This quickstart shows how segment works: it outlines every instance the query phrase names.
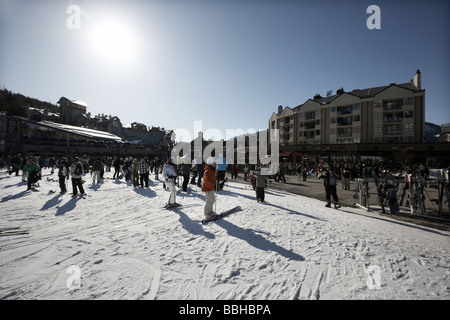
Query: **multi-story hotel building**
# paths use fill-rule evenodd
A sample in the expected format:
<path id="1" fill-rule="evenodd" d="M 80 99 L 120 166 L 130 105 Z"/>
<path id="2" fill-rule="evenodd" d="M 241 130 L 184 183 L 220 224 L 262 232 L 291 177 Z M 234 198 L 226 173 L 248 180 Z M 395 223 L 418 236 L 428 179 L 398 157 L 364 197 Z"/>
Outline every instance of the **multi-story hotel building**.
<path id="1" fill-rule="evenodd" d="M 450 147 L 448 142 L 430 142 L 425 140 L 425 90 L 421 86 L 421 74 L 418 69 L 415 76 L 410 82 L 398 84 L 394 83 L 384 86 L 346 91 L 341 87 L 334 95 L 328 93 L 325 98 L 318 94 L 304 103 L 293 108 L 279 106 L 277 113 L 273 113 L 269 120 L 269 129 L 279 129 L 279 136 L 280 156 L 295 161 L 300 157 L 306 157 L 362 160 L 368 158 L 373 158 L 406 163 L 420 163 L 432 165 L 446 166 L 450 165 Z"/>
<path id="2" fill-rule="evenodd" d="M 322 97 L 318 94 L 304 103 L 294 108 L 287 108 L 278 107 L 278 113 L 273 113 L 269 121 L 269 129 L 279 129 L 280 145 L 289 146 L 299 145 L 350 144 L 359 144 L 420 143 L 424 141 L 425 131 L 425 90 L 421 88 L 421 75 L 418 69 L 414 79 L 407 83 L 399 84 L 392 83 L 389 85 L 364 89 L 356 89 L 349 92 L 341 88 L 333 95 Z"/>

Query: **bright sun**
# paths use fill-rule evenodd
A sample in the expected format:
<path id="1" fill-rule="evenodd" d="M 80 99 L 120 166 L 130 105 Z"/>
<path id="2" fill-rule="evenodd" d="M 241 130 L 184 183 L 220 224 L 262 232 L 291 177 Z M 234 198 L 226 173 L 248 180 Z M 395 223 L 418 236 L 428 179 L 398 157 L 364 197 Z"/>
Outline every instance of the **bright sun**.
<path id="1" fill-rule="evenodd" d="M 136 55 L 136 49 L 137 43 L 136 38 L 131 29 L 124 24 L 121 23 L 114 20 L 108 20 L 94 25 L 90 31 L 90 40 L 94 53 L 102 59 L 105 59 L 113 63 L 119 63 L 132 62 Z"/>

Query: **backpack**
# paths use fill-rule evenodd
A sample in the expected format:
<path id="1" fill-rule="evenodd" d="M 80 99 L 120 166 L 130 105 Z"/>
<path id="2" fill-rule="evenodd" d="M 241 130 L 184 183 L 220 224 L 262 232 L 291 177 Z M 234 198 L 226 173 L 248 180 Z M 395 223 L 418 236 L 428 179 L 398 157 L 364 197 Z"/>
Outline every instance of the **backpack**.
<path id="1" fill-rule="evenodd" d="M 75 167 L 74 174 L 77 175 L 81 175 L 83 172 L 81 165 L 82 164 L 77 163 Z"/>

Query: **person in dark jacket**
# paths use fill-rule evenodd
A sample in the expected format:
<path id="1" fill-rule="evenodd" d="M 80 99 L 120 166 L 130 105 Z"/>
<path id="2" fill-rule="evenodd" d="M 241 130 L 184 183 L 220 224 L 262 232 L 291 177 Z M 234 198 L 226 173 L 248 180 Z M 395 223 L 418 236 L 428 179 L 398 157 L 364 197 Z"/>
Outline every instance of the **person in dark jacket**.
<path id="1" fill-rule="evenodd" d="M 59 163 L 58 170 L 59 185 L 60 185 L 61 194 L 65 194 L 67 191 L 66 184 L 65 180 L 69 178 L 69 165 L 66 157 L 62 157 Z"/>
<path id="2" fill-rule="evenodd" d="M 94 162 L 92 166 L 93 178 L 93 184 L 95 184 L 96 180 L 98 185 L 100 182 L 100 174 L 104 167 L 104 165 L 99 156 Z"/>
<path id="3" fill-rule="evenodd" d="M 340 207 L 338 203 L 337 186 L 337 177 L 338 177 L 333 170 L 330 165 L 325 165 L 325 170 L 322 172 L 321 177 L 323 180 L 323 184 L 325 188 L 326 203 L 325 207 L 331 207 L 331 197 L 333 198 L 334 204 L 334 208 L 336 209 Z"/>
<path id="4" fill-rule="evenodd" d="M 255 175 L 255 187 L 257 202 L 264 202 L 265 196 L 265 189 L 267 180 L 266 177 L 267 176 L 261 175 L 261 173 L 259 169 L 255 172 L 254 177 Z"/>
<path id="5" fill-rule="evenodd" d="M 83 186 L 82 176 L 84 171 L 83 165 L 80 163 L 79 158 L 75 157 L 74 160 L 73 164 L 69 167 L 72 181 L 72 186 L 73 192 L 72 196 L 74 197 L 78 195 L 78 189 L 80 192 L 81 196 L 84 196 L 85 194 Z"/>
<path id="6" fill-rule="evenodd" d="M 187 163 L 182 163 L 181 168 L 181 172 L 183 177 L 182 190 L 183 192 L 187 192 L 188 190 L 188 186 L 190 175 L 190 171 L 191 165 Z"/>

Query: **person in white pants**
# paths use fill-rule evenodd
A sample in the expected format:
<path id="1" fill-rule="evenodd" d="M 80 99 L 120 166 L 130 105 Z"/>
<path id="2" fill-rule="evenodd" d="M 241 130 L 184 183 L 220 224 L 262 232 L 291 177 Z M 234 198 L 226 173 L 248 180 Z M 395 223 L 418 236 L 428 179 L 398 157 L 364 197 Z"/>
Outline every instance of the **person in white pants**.
<path id="1" fill-rule="evenodd" d="M 165 179 L 167 187 L 169 188 L 170 194 L 169 201 L 167 205 L 167 207 L 171 207 L 178 206 L 180 205 L 176 202 L 176 191 L 175 180 L 177 176 L 172 159 L 170 157 L 167 162 L 164 164 L 163 169 L 163 178 Z"/>

